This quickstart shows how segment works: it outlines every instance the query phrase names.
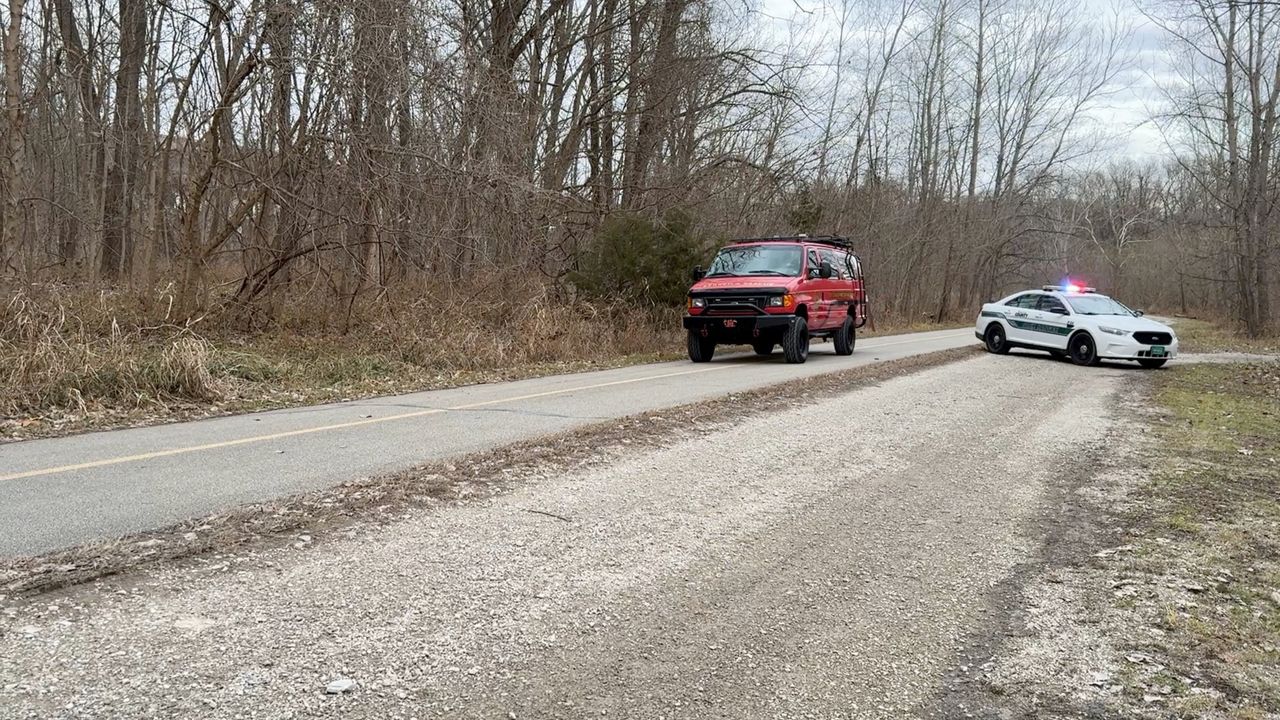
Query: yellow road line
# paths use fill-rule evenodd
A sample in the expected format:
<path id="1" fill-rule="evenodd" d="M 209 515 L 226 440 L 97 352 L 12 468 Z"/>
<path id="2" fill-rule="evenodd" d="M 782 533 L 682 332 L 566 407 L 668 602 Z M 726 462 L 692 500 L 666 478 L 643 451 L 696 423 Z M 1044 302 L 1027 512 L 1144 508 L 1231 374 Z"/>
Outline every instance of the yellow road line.
<path id="1" fill-rule="evenodd" d="M 206 444 L 182 447 L 86 462 L 27 471 L 0 476 L 0 482 L 94 468 L 267 441 L 314 433 L 343 429 L 483 407 L 505 403 L 516 402 L 582 391 L 728 369 L 737 366 L 731 365 L 718 365 L 709 367 L 548 391 L 448 407 L 426 409 L 387 416 L 248 437 Z"/>
<path id="2" fill-rule="evenodd" d="M 63 473 L 236 446 L 328 431 L 337 430 L 483 407 L 609 387 L 690 375 L 745 366 L 732 364 L 726 364 L 643 377 L 547 391 L 441 408 L 424 409 L 387 416 L 247 437 L 212 443 L 167 449 L 112 458 L 27 471 L 0 476 L 0 482 Z M 877 343 L 870 349 L 922 341 L 921 337 L 886 343 Z M 960 335 L 933 338 L 943 341 Z M 875 338 L 867 340 L 869 345 Z"/>

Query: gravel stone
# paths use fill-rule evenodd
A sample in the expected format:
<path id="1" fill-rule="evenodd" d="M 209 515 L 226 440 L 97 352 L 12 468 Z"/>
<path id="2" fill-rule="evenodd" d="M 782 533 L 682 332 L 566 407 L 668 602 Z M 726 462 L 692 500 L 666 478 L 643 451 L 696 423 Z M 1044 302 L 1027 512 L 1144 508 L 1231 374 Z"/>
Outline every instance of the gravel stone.
<path id="1" fill-rule="evenodd" d="M 110 583 L 68 592 L 58 613 L 47 604 L 29 604 L 3 622 L 41 628 L 33 634 L 0 632 L 0 718 L 441 718 L 445 717 L 896 718 L 924 714 L 950 672 L 988 659 L 961 657 L 969 633 L 1004 611 L 994 589 L 1034 556 L 1046 500 L 1068 457 L 1102 440 L 1113 419 L 1111 397 L 1130 370 L 1082 367 L 1024 357 L 982 356 L 762 416 L 657 450 L 636 447 L 611 464 L 526 481 L 510 493 L 410 513 L 400 522 L 316 540 L 305 554 L 284 547 L 161 567 L 116 593 Z M 333 679 L 365 678 L 363 692 L 332 698 L 315 691 Z"/>

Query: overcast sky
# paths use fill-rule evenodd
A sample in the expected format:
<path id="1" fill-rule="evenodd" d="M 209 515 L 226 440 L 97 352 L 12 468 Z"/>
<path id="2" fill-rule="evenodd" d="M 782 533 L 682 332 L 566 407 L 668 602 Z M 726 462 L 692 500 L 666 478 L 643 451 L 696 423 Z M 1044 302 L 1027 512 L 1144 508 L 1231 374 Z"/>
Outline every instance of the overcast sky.
<path id="1" fill-rule="evenodd" d="M 1105 151 L 1099 153 L 1090 162 L 1102 164 L 1119 159 L 1127 159 L 1138 163 L 1161 162 L 1171 156 L 1166 139 L 1151 118 L 1163 108 L 1162 85 L 1166 86 L 1173 78 L 1164 32 L 1142 14 L 1134 0 L 1080 0 L 1083 11 L 1093 18 L 1109 18 L 1114 12 L 1132 30 L 1127 67 L 1098 102 L 1090 118 L 1108 137 Z M 823 21 L 823 7 L 837 5 L 837 0 L 759 0 L 757 7 L 767 26 L 772 25 L 780 38 L 785 38 L 798 21 L 812 24 L 808 42 L 819 43 L 824 32 L 829 39 L 834 24 L 829 17 Z"/>

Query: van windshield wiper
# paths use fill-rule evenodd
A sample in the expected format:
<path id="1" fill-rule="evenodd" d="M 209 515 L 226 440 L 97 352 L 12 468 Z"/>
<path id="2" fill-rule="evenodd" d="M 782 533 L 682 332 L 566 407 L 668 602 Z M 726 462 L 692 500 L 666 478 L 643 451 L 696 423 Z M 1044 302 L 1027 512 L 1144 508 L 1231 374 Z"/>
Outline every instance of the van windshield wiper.
<path id="1" fill-rule="evenodd" d="M 704 277 L 738 277 L 739 275 L 735 273 L 726 272 L 722 271 L 717 271 L 719 272 L 709 273 Z"/>
<path id="2" fill-rule="evenodd" d="M 773 270 L 752 270 L 747 274 L 754 275 L 769 275 L 789 277 L 791 275 L 784 272 Z"/>

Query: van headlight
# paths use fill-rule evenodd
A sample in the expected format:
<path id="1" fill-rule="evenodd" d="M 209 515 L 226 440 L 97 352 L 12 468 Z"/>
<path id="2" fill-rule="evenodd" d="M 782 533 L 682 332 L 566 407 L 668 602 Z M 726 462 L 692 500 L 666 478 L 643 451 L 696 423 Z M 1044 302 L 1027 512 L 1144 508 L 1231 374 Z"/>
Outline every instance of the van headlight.
<path id="1" fill-rule="evenodd" d="M 773 296 L 768 299 L 768 307 L 789 307 L 793 304 L 794 300 L 793 296 L 789 294 L 784 294 L 786 295 Z"/>
<path id="2" fill-rule="evenodd" d="M 1118 336 L 1124 336 L 1129 334 L 1129 331 L 1100 325 L 1098 328 L 1101 332 Z"/>
<path id="3" fill-rule="evenodd" d="M 690 297 L 688 300 L 688 306 L 691 308 L 704 308 L 706 305 L 706 298 L 696 298 Z"/>

